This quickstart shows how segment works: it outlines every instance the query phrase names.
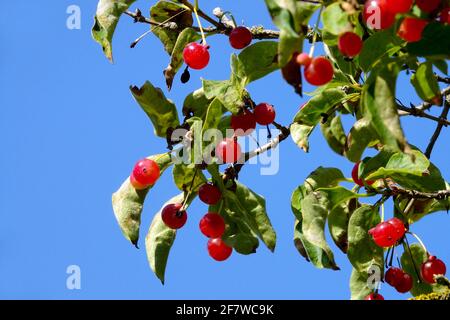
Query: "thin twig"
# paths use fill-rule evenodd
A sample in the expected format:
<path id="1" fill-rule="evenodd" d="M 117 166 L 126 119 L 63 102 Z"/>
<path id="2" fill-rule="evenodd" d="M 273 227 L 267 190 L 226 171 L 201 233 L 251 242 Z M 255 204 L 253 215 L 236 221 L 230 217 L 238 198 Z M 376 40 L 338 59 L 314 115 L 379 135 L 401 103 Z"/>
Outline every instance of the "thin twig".
<path id="1" fill-rule="evenodd" d="M 444 107 L 440 117 L 442 121 L 440 122 L 439 122 L 435 131 L 432 137 L 431 138 L 427 148 L 425 154 L 429 159 L 430 157 L 437 140 L 439 137 L 441 133 L 445 123 L 441 122 L 447 119 L 450 108 L 450 104 L 446 96 L 444 96 Z"/>

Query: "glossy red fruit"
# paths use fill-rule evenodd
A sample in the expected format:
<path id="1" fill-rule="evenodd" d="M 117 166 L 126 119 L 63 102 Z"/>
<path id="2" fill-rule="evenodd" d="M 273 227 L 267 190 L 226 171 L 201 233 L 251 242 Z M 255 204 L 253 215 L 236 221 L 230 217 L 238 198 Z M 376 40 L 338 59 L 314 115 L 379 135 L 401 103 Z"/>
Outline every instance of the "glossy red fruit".
<path id="1" fill-rule="evenodd" d="M 131 184 L 137 189 L 143 189 L 148 187 L 152 185 L 157 181 L 160 176 L 160 169 L 157 163 L 150 159 L 143 159 L 138 161 L 134 167 L 130 179 Z"/>
<path id="2" fill-rule="evenodd" d="M 445 7 L 447 8 L 442 9 L 440 13 L 440 22 L 446 24 L 450 24 L 450 7 Z"/>
<path id="3" fill-rule="evenodd" d="M 371 29 L 381 30 L 382 29 L 386 29 L 390 27 L 394 24 L 395 20 L 395 14 L 389 10 L 388 0 L 367 0 L 364 7 L 363 12 L 363 20 L 367 26 Z"/>
<path id="4" fill-rule="evenodd" d="M 395 229 L 395 237 L 397 241 L 401 239 L 405 235 L 406 229 L 404 224 L 403 221 L 397 218 L 393 218 L 387 221 L 386 222 L 392 225 Z"/>
<path id="5" fill-rule="evenodd" d="M 400 293 L 404 293 L 408 292 L 412 289 L 413 285 L 413 278 L 407 273 L 403 272 L 403 274 L 399 278 L 395 286 L 395 289 Z"/>
<path id="6" fill-rule="evenodd" d="M 356 34 L 352 32 L 345 32 L 339 36 L 338 43 L 338 47 L 343 56 L 351 58 L 353 58 L 358 55 L 361 51 L 363 47 L 363 42 L 361 38 Z"/>
<path id="7" fill-rule="evenodd" d="M 312 58 L 306 53 L 301 53 L 296 56 L 296 61 L 300 66 L 304 66 L 306 67 L 312 62 Z"/>
<path id="8" fill-rule="evenodd" d="M 432 284 L 435 283 L 434 275 L 445 275 L 446 273 L 446 266 L 444 262 L 442 260 L 438 259 L 434 256 L 430 256 L 427 261 L 422 264 L 421 269 L 421 273 L 422 279 L 428 283 Z"/>
<path id="9" fill-rule="evenodd" d="M 241 157 L 242 155 L 241 148 L 237 140 L 229 138 L 225 138 L 225 139 L 218 143 L 218 144 L 215 149 L 215 154 L 222 162 L 227 163 L 234 163 L 238 161 Z"/>
<path id="10" fill-rule="evenodd" d="M 404 272 L 402 269 L 394 267 L 391 267 L 390 269 L 386 271 L 385 275 L 385 279 L 386 283 L 387 283 L 393 287 L 397 287 L 396 286 L 400 281 L 403 276 Z"/>
<path id="11" fill-rule="evenodd" d="M 214 205 L 218 203 L 221 197 L 221 192 L 217 186 L 207 183 L 202 185 L 199 189 L 198 193 L 200 200 L 206 204 L 210 205 Z"/>
<path id="12" fill-rule="evenodd" d="M 182 204 L 170 204 L 164 207 L 161 214 L 163 222 L 164 222 L 166 226 L 172 229 L 178 229 L 182 228 L 185 224 L 187 220 L 187 213 L 185 210 L 181 210 L 182 206 Z"/>
<path id="13" fill-rule="evenodd" d="M 387 3 L 387 7 L 389 11 L 395 14 L 399 14 L 406 13 L 410 11 L 414 1 L 412 0 L 385 0 Z"/>
<path id="14" fill-rule="evenodd" d="M 130 177 L 130 183 L 133 187 L 134 189 L 139 190 L 143 190 L 149 187 L 149 186 L 141 184 L 138 182 L 136 180 L 133 174 L 131 174 Z"/>
<path id="15" fill-rule="evenodd" d="M 362 187 L 365 186 L 364 181 L 363 179 L 359 177 L 359 168 L 361 161 L 358 161 L 354 166 L 352 170 L 352 178 L 355 183 L 356 184 Z M 367 185 L 371 185 L 375 182 L 373 181 L 366 181 Z"/>
<path id="16" fill-rule="evenodd" d="M 240 26 L 235 28 L 230 32 L 229 39 L 231 46 L 235 49 L 242 49 L 246 47 L 251 43 L 253 38 L 252 34 L 249 29 L 243 26 Z"/>
<path id="17" fill-rule="evenodd" d="M 201 220 L 199 226 L 202 233 L 209 238 L 221 238 L 225 231 L 225 222 L 223 218 L 219 214 L 215 213 L 207 213 Z"/>
<path id="18" fill-rule="evenodd" d="M 416 3 L 419 8 L 423 11 L 430 13 L 434 11 L 439 7 L 441 0 L 416 0 Z"/>
<path id="19" fill-rule="evenodd" d="M 386 248 L 392 246 L 396 243 L 397 239 L 395 239 L 395 233 L 396 231 L 394 227 L 390 224 L 386 222 L 382 222 L 375 227 L 369 230 L 369 235 L 371 235 L 375 243 L 380 247 Z"/>
<path id="20" fill-rule="evenodd" d="M 380 294 L 376 293 L 372 293 L 366 297 L 365 300 L 385 300 L 383 296 Z"/>
<path id="21" fill-rule="evenodd" d="M 231 118 L 231 127 L 233 128 L 235 135 L 239 136 L 243 136 L 251 134 L 256 127 L 256 119 L 254 114 L 249 110 L 245 110 L 245 111 L 237 115 L 232 115 Z"/>
<path id="22" fill-rule="evenodd" d="M 428 23 L 428 21 L 424 19 L 415 18 L 411 17 L 406 17 L 402 22 L 397 33 L 399 37 L 408 42 L 416 42 L 421 40 L 423 31 Z"/>
<path id="23" fill-rule="evenodd" d="M 255 107 L 254 112 L 255 118 L 257 123 L 261 125 L 267 125 L 272 124 L 275 119 L 276 115 L 276 114 L 275 110 L 273 106 L 267 103 L 260 103 Z"/>
<path id="24" fill-rule="evenodd" d="M 316 86 L 320 86 L 325 84 L 331 81 L 335 72 L 331 63 L 327 58 L 321 56 L 313 59 L 309 65 L 305 68 L 304 73 L 305 79 L 311 84 Z"/>
<path id="25" fill-rule="evenodd" d="M 232 253 L 232 248 L 225 244 L 225 242 L 220 238 L 213 238 L 208 241 L 207 247 L 209 254 L 214 260 L 219 261 L 223 261 L 229 258 Z"/>
<path id="26" fill-rule="evenodd" d="M 210 55 L 208 49 L 208 47 L 198 43 L 193 42 L 186 45 L 183 51 L 183 58 L 185 62 L 190 68 L 198 70 L 205 68 L 208 64 L 210 59 Z"/>

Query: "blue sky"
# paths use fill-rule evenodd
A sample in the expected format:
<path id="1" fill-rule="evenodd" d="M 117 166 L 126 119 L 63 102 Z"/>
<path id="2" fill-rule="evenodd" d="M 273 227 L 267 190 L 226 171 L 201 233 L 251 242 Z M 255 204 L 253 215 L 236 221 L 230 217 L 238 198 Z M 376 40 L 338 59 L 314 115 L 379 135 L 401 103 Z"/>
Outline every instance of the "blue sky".
<path id="1" fill-rule="evenodd" d="M 0 298 L 73 299 L 113 298 L 118 299 L 345 299 L 349 297 L 348 281 L 351 269 L 346 257 L 336 251 L 336 259 L 342 270 L 338 272 L 316 269 L 297 254 L 292 242 L 294 220 L 289 201 L 291 192 L 316 166 L 336 166 L 349 174 L 352 164 L 330 151 L 318 130 L 312 135 L 310 153 L 306 154 L 288 140 L 280 148 L 280 170 L 278 175 L 261 177 L 257 166 L 247 166 L 241 175 L 241 181 L 268 199 L 268 211 L 279 237 L 275 254 L 262 247 L 252 256 L 233 255 L 227 262 L 217 264 L 207 255 L 206 240 L 198 230 L 198 222 L 205 212 L 205 207 L 198 200 L 190 207 L 190 221 L 179 234 L 170 256 L 166 274 L 166 285 L 162 286 L 148 267 L 145 251 L 135 249 L 123 238 L 112 213 L 111 196 L 128 174 L 138 158 L 165 150 L 165 142 L 153 136 L 151 124 L 131 97 L 128 85 L 142 85 L 147 79 L 160 88 L 165 86 L 162 71 L 169 61 L 156 37 L 148 37 L 133 50 L 128 45 L 147 28 L 142 25 L 134 25 L 128 17 L 121 19 L 114 42 L 115 65 L 109 64 L 89 34 L 97 1 L 78 0 L 38 1 L 15 0 L 3 3 L 0 17 Z M 255 101 L 268 101 L 276 106 L 278 123 L 288 124 L 303 101 L 283 81 L 278 72 L 248 87 Z M 189 84 L 181 85 L 178 79 L 168 96 L 180 107 L 185 96 L 200 86 L 200 77 L 219 80 L 229 78 L 229 57 L 232 51 L 225 36 L 210 38 L 212 64 L 202 72 L 193 72 Z M 445 261 L 450 261 L 448 246 L 449 216 L 443 212 L 428 217 L 412 229 L 423 238 L 430 250 Z M 247 25 L 263 24 L 272 28 L 270 19 L 262 1 L 224 1 L 199 1 L 208 13 L 217 6 L 233 11 L 238 21 L 244 20 Z M 166 200 L 177 194 L 168 171 L 149 196 L 144 209 L 141 238 L 143 238 L 153 215 Z M 403 119 L 409 141 L 422 148 L 426 146 L 436 124 L 427 120 Z M 433 160 L 442 170 L 445 177 L 449 177 L 448 149 L 449 131 L 445 129 L 433 155 Z M 66 8 L 72 4 L 80 5 L 82 12 L 82 30 L 66 29 Z M 66 290 L 66 267 L 73 264 L 81 266 L 81 290 Z M 404 77 L 400 81 L 398 96 L 406 103 L 419 101 Z M 404 298 L 385 286 L 382 291 L 386 298 Z M 133 7 L 146 8 L 155 1 L 138 1 Z M 12 13 L 20 13 L 23 19 Z"/>

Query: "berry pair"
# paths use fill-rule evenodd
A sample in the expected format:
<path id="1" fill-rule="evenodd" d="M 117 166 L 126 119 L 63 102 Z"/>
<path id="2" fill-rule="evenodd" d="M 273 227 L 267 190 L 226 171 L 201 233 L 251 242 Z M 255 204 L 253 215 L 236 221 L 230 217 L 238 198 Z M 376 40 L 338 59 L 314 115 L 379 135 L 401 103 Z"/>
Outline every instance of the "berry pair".
<path id="1" fill-rule="evenodd" d="M 130 182 L 133 187 L 137 190 L 142 190 L 154 185 L 160 176 L 160 169 L 157 163 L 150 159 L 142 159 L 136 163 L 130 176 Z"/>
<path id="2" fill-rule="evenodd" d="M 257 123 L 261 125 L 268 125 L 273 123 L 275 119 L 276 115 L 275 110 L 273 106 L 267 103 L 260 103 L 254 108 L 253 112 L 250 110 L 245 110 L 239 114 L 231 116 L 231 126 L 234 131 L 236 136 L 245 136 L 251 134 L 256 127 Z"/>
<path id="3" fill-rule="evenodd" d="M 413 277 L 401 269 L 395 267 L 391 267 L 385 274 L 385 279 L 386 283 L 387 283 L 393 287 L 400 293 L 404 293 L 408 292 L 412 289 L 413 285 Z"/>
<path id="4" fill-rule="evenodd" d="M 389 220 L 381 223 L 376 226 L 368 231 L 369 235 L 371 235 L 375 243 L 380 247 L 387 248 L 393 246 L 398 241 L 404 237 L 406 230 L 404 223 L 400 219 L 396 218 L 393 218 Z"/>
<path id="5" fill-rule="evenodd" d="M 313 58 L 305 53 L 301 53 L 296 56 L 296 61 L 300 66 L 304 66 L 304 76 L 307 81 L 312 85 L 319 86 L 326 84 L 332 80 L 334 74 L 334 70 L 332 65 L 330 61 L 326 58 L 322 56 Z"/>

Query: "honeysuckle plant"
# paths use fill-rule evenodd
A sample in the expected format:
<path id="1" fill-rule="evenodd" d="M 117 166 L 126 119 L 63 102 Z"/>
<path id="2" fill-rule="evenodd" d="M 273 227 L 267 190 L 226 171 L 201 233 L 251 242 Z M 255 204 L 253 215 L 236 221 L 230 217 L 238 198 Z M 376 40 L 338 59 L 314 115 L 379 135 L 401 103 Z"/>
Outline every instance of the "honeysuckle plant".
<path id="1" fill-rule="evenodd" d="M 319 167 L 311 173 L 304 172 L 306 178 L 292 193 L 291 207 L 295 217 L 294 244 L 300 255 L 317 268 L 340 270 L 326 236 L 328 231 L 332 240 L 353 266 L 350 282 L 351 299 L 383 300 L 378 284 L 383 281 L 401 293 L 408 292 L 420 298 L 448 299 L 450 287 L 446 275 L 445 263 L 432 254 L 414 231 L 414 225 L 431 214 L 449 209 L 450 187 L 439 169 L 431 160 L 432 151 L 440 134 L 450 123 L 447 119 L 450 108 L 448 68 L 450 53 L 449 0 L 391 0 L 356 1 L 264 0 L 277 30 L 237 25 L 232 13 L 218 7 L 210 14 L 202 10 L 201 1 L 173 0 L 150 1 L 150 8 L 130 10 L 135 0 L 99 0 L 92 34 L 109 60 L 113 60 L 112 40 L 117 23 L 122 16 L 128 16 L 132 21 L 149 25 L 149 31 L 131 44 L 132 48 L 150 32 L 159 38 L 168 56 L 168 66 L 163 70 L 168 92 L 173 89 L 174 79 L 179 76 L 182 83 L 189 81 L 191 70 L 203 70 L 210 61 L 208 37 L 221 37 L 240 53 L 231 55 L 229 80 L 202 80 L 202 87 L 187 96 L 179 115 L 177 107 L 162 90 L 147 82 L 140 87 L 130 86 L 131 93 L 153 124 L 155 135 L 167 141 L 168 149 L 150 152 L 150 156 L 138 162 L 112 199 L 114 212 L 124 236 L 138 247 L 143 206 L 150 189 L 157 187 L 160 176 L 170 168 L 180 194 L 169 200 L 154 217 L 145 240 L 149 264 L 158 278 L 164 283 L 166 264 L 178 230 L 188 221 L 188 207 L 197 197 L 208 206 L 208 214 L 200 221 L 200 230 L 209 238 L 208 251 L 212 258 L 222 262 L 234 252 L 246 255 L 256 253 L 261 241 L 272 252 L 276 247 L 276 234 L 266 210 L 266 200 L 239 181 L 239 174 L 249 160 L 287 141 L 293 142 L 307 153 L 309 149 L 309 137 L 314 130 L 320 130 L 330 149 L 355 164 L 351 179 L 338 168 Z M 303 95 L 303 80 L 317 87 L 289 124 L 276 123 L 276 110 L 269 102 L 258 103 L 246 86 L 274 72 L 281 72 L 287 84 L 293 87 L 293 94 Z M 425 125 L 437 126 L 427 148 L 421 151 L 406 139 L 400 119 L 407 116 L 422 117 Z M 278 131 L 266 143 L 244 153 L 237 138 L 251 134 L 257 125 L 270 126 Z M 412 86 L 423 101 L 420 105 L 406 105 L 396 98 L 396 82 L 400 74 L 408 75 Z M 342 123 L 343 118 L 352 119 L 353 126 L 346 132 Z M 441 115 L 437 117 L 428 112 L 432 108 L 441 108 Z M 303 50 L 304 41 L 311 43 L 309 53 Z M 318 45 L 323 47 L 325 55 L 316 54 Z M 384 203 L 392 199 L 393 207 L 387 210 Z M 394 252 L 402 254 L 400 261 L 394 261 Z M 210 140 L 197 140 L 211 132 Z M 376 155 L 366 158 L 367 150 Z"/>

